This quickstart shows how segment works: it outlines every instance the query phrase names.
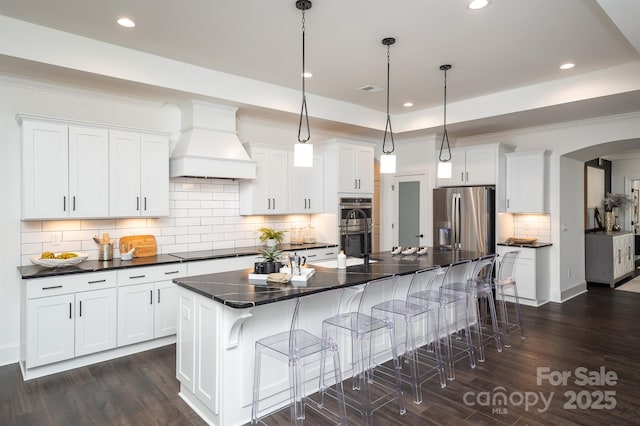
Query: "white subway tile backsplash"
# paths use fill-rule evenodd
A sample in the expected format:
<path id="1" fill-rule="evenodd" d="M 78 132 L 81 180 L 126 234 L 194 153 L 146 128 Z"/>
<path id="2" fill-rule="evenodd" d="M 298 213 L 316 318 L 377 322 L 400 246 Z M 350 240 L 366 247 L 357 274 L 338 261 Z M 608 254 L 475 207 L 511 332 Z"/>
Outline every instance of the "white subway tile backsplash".
<path id="1" fill-rule="evenodd" d="M 551 233 L 550 226 L 550 215 L 514 215 L 514 237 L 519 238 L 537 238 L 538 241 L 545 242 L 549 242 Z"/>
<path id="2" fill-rule="evenodd" d="M 220 249 L 261 245 L 257 229 L 264 226 L 286 230 L 307 227 L 311 218 L 307 215 L 275 216 L 239 216 L 239 185 L 237 181 L 221 179 L 209 179 L 173 178 L 170 183 L 170 213 L 169 217 L 153 218 L 133 218 L 33 221 L 21 221 L 21 260 L 23 265 L 30 265 L 29 256 L 41 253 L 46 250 L 57 251 L 80 251 L 88 253 L 90 259 L 96 259 L 98 254 L 97 246 L 91 238 L 95 235 L 101 238 L 103 233 L 109 233 L 111 239 L 116 240 L 125 235 L 135 235 L 150 234 L 155 236 L 158 247 L 158 253 L 163 254 L 199 250 Z M 119 257 L 119 252 L 115 246 L 114 257 Z M 288 231 L 284 242 L 289 241 Z"/>

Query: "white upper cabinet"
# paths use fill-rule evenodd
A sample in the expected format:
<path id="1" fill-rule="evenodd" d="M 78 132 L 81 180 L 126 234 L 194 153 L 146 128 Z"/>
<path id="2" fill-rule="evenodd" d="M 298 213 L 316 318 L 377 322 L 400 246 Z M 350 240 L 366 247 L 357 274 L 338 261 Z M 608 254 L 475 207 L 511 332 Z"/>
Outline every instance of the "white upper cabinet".
<path id="1" fill-rule="evenodd" d="M 113 130 L 109 133 L 110 190 L 110 202 L 109 217 L 134 217 L 138 216 L 149 217 L 167 216 L 169 212 L 169 165 L 168 140 L 166 136 L 129 131 Z"/>
<path id="2" fill-rule="evenodd" d="M 372 194 L 374 191 L 374 149 L 372 146 L 347 143 L 337 143 L 338 192 L 345 193 L 363 193 Z"/>
<path id="3" fill-rule="evenodd" d="M 256 170 L 257 178 L 253 180 L 241 180 L 239 185 L 240 191 L 240 215 L 260 214 L 267 215 L 288 213 L 288 193 L 287 188 L 289 184 L 288 177 L 288 151 L 279 149 L 258 146 L 244 145 L 252 160 L 256 162 Z"/>
<path id="4" fill-rule="evenodd" d="M 549 151 L 537 151 L 535 152 L 515 152 L 506 154 L 506 212 L 515 213 L 549 213 L 548 199 L 549 183 L 547 166 L 549 158 Z"/>
<path id="5" fill-rule="evenodd" d="M 289 152 L 289 180 L 288 184 L 289 194 L 288 200 L 289 204 L 289 213 L 294 214 L 302 214 L 323 213 L 324 188 L 323 157 L 320 155 L 314 155 L 313 162 L 313 167 L 293 167 L 293 152 Z"/>
<path id="6" fill-rule="evenodd" d="M 474 147 L 458 148 L 451 148 L 452 175 L 451 178 L 437 178 L 437 185 L 441 187 L 448 186 L 496 185 L 497 177 L 498 152 L 497 145 L 483 145 Z M 436 155 L 436 160 L 438 159 L 438 155 Z"/>
<path id="7" fill-rule="evenodd" d="M 108 135 L 107 129 L 96 127 L 76 126 L 54 121 L 41 121 L 22 118 L 22 174 L 23 180 L 22 219 L 96 218 L 108 216 Z"/>

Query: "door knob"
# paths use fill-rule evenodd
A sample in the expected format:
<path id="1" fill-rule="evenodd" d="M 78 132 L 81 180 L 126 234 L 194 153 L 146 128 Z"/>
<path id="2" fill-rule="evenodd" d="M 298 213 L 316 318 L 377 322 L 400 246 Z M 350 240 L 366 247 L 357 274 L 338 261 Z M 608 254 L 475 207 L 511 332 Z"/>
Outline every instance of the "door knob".
<path id="1" fill-rule="evenodd" d="M 417 238 L 422 238 L 425 236 L 423 234 L 419 234 L 419 235 L 414 236 Z"/>

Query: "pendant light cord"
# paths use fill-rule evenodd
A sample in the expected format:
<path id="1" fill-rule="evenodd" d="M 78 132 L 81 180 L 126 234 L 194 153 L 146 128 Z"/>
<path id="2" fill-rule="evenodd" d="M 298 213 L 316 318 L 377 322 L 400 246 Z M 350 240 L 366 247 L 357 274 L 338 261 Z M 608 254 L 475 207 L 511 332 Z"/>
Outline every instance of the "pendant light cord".
<path id="1" fill-rule="evenodd" d="M 298 142 L 302 143 L 306 143 L 310 138 L 310 129 L 309 122 L 306 99 L 305 82 L 305 11 L 306 10 L 302 9 L 302 102 L 299 122 L 298 137 Z M 306 126 L 306 138 L 301 137 L 303 122 L 303 117 L 304 115 Z"/>
<path id="2" fill-rule="evenodd" d="M 443 162 L 450 161 L 452 157 L 450 147 L 447 129 L 446 123 L 447 111 L 447 70 L 451 68 L 451 65 L 443 65 L 439 68 L 444 71 L 444 130 L 439 155 L 439 161 Z M 448 153 L 448 158 L 443 158 L 443 151 L 445 140 L 446 140 L 447 151 Z"/>
<path id="3" fill-rule="evenodd" d="M 388 42 L 387 47 L 387 92 L 386 105 L 387 117 L 383 142 L 382 150 L 383 154 L 391 154 L 395 149 L 393 134 L 391 123 L 389 110 L 390 86 L 390 45 L 396 41 L 394 40 Z M 386 148 L 387 133 L 389 133 L 391 142 L 391 150 L 387 150 Z M 388 38 L 382 41 L 384 43 Z"/>

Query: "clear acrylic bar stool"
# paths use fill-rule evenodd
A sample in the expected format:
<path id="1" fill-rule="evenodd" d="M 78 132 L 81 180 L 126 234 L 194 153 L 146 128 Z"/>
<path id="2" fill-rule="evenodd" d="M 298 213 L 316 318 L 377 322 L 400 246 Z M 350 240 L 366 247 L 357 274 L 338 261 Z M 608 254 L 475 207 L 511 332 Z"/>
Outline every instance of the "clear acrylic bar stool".
<path id="1" fill-rule="evenodd" d="M 316 409 L 321 414 L 340 425 L 348 425 L 345 405 L 341 371 L 338 348 L 334 339 L 322 339 L 303 329 L 299 328 L 299 320 L 301 316 L 302 306 L 306 303 L 313 303 L 312 296 L 302 296 L 296 300 L 289 331 L 279 333 L 257 340 L 255 344 L 254 375 L 252 413 L 251 425 L 266 424 L 262 419 L 259 408 L 261 385 L 261 369 L 263 357 L 267 356 L 278 359 L 288 363 L 289 371 L 291 418 L 291 424 L 303 425 L 305 417 L 305 405 Z M 323 404 L 324 400 L 317 402 L 305 395 L 306 370 L 320 362 L 318 385 L 321 395 L 323 389 L 327 387 L 324 365 L 327 359 L 327 354 L 332 359 L 334 376 L 333 383 L 335 390 L 332 394 L 337 400 L 337 414 L 329 410 Z M 265 413 L 269 415 L 274 413 Z"/>
<path id="2" fill-rule="evenodd" d="M 376 304 L 371 309 L 372 317 L 394 322 L 396 351 L 403 361 L 408 364 L 408 373 L 401 369 L 401 379 L 412 388 L 413 399 L 416 404 L 422 403 L 422 396 L 421 385 L 429 379 L 435 376 L 439 377 L 441 387 L 446 387 L 446 382 L 444 364 L 442 360 L 437 329 L 437 321 L 438 309 L 436 305 L 415 304 L 407 298 L 408 294 L 426 290 L 430 282 L 436 278 L 442 271 L 440 267 L 432 267 L 415 272 L 411 277 L 409 285 L 401 289 L 397 282 L 393 299 Z M 383 364 L 380 368 L 387 368 Z M 393 373 L 387 370 L 387 374 Z"/>
<path id="3" fill-rule="evenodd" d="M 434 304 L 438 307 L 437 326 L 439 337 L 442 341 L 441 345 L 443 358 L 447 369 L 447 376 L 449 380 L 455 380 L 455 363 L 463 358 L 468 357 L 471 369 L 476 367 L 474 351 L 471 336 L 467 302 L 466 296 L 456 291 L 447 290 L 447 286 L 455 282 L 462 281 L 466 282 L 471 261 L 467 260 L 454 263 L 447 266 L 444 273 L 436 277 L 426 289 L 407 295 L 412 303 Z M 462 326 L 459 325 L 459 311 L 463 311 Z"/>
<path id="4" fill-rule="evenodd" d="M 494 299 L 492 285 L 494 267 L 497 254 L 491 254 L 481 257 L 472 263 L 473 267 L 469 278 L 465 281 L 459 281 L 451 282 L 446 285 L 447 289 L 459 292 L 463 294 L 467 297 L 467 301 L 475 315 L 475 322 L 470 326 L 471 330 L 475 332 L 478 357 L 478 361 L 483 362 L 485 359 L 484 346 L 491 341 L 495 341 L 497 351 L 501 353 L 502 349 Z"/>
<path id="5" fill-rule="evenodd" d="M 376 303 L 392 297 L 397 277 L 393 276 L 370 281 L 356 294 L 344 292 L 343 297 L 349 306 L 357 301 L 358 307 L 356 312 L 347 307 L 347 311 L 323 320 L 323 338 L 338 340 L 347 338 L 351 343 L 352 387 L 353 392 L 347 392 L 345 396 L 346 404 L 362 414 L 366 425 L 372 425 L 372 415 L 375 410 L 392 401 L 397 399 L 400 415 L 405 414 L 406 410 L 404 405 L 399 362 L 394 341 L 394 323 L 386 319 L 378 319 L 371 316 L 371 307 Z M 392 361 L 391 375 L 384 374 L 386 370 L 377 368 L 381 363 Z M 326 392 L 333 392 L 331 388 Z"/>
<path id="6" fill-rule="evenodd" d="M 510 332 L 515 329 L 519 329 L 522 341 L 526 338 L 522 318 L 516 282 L 514 277 L 515 267 L 520 251 L 516 250 L 505 253 L 501 258 L 494 283 L 494 287 L 496 291 L 496 298 L 499 304 L 501 313 L 501 322 L 503 327 L 504 341 L 504 347 L 511 347 Z M 515 312 L 515 322 L 511 322 L 508 310 L 508 306 L 507 297 L 512 300 Z"/>

